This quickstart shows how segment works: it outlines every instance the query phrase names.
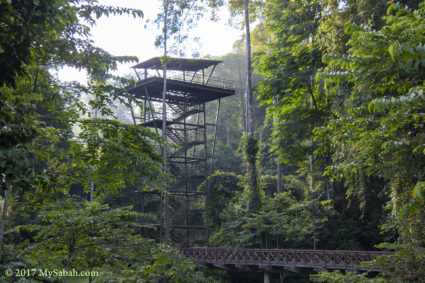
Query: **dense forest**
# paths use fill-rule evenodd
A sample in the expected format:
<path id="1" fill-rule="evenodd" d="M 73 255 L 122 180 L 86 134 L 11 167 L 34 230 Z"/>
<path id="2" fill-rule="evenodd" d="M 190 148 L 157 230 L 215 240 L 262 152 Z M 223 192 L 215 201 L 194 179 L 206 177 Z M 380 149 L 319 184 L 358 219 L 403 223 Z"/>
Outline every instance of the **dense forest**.
<path id="1" fill-rule="evenodd" d="M 231 11 L 233 24 L 243 27 L 244 36 L 235 39 L 234 52 L 215 59 L 224 61 L 215 69 L 215 76 L 235 80 L 236 94 L 222 100 L 216 141 L 212 132 L 207 132 L 208 146 L 215 144 L 215 155 L 209 162 L 208 178 L 198 187 L 209 186 L 208 213 L 209 247 L 326 250 L 382 250 L 394 252 L 392 256 L 383 256 L 361 265 L 374 271 L 355 272 L 307 270 L 297 273 L 282 270 L 271 282 L 425 282 L 425 2 L 413 0 L 394 1 L 348 0 L 232 0 L 226 1 L 162 0 L 163 9 L 152 24 L 161 27 L 156 45 L 163 50 L 164 57 L 175 55 L 191 25 L 200 18 L 224 6 Z M 199 266 L 184 256 L 173 242 L 160 243 L 155 227 L 147 225 L 155 217 L 144 212 L 141 206 L 160 206 L 156 200 L 147 198 L 140 202 L 141 194 L 154 188 L 165 195 L 170 177 L 164 169 L 165 161 L 157 145 L 165 146 L 161 133 L 138 125 L 134 119 L 144 106 L 143 101 L 121 94 L 138 79 L 131 76 L 119 76 L 114 72 L 119 64 L 139 61 L 134 56 L 115 56 L 94 45 L 89 31 L 100 17 L 120 16 L 144 17 L 142 10 L 106 6 L 93 0 L 0 0 L 0 194 L 1 198 L 0 247 L 0 281 L 12 282 L 262 282 L 255 272 L 231 276 L 228 272 Z M 88 83 L 59 81 L 57 73 L 63 66 L 87 71 Z M 74 281 L 68 271 L 84 271 L 85 281 Z M 207 104 L 207 119 L 212 120 L 217 102 Z M 58 270 L 61 274 L 45 274 L 39 270 Z"/>

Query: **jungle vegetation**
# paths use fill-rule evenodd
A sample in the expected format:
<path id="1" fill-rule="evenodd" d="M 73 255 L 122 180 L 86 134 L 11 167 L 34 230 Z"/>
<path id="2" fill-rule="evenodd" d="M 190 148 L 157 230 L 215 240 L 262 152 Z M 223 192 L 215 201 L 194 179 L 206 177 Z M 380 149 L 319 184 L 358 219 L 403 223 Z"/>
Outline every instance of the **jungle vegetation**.
<path id="1" fill-rule="evenodd" d="M 224 62 L 216 68 L 215 76 L 233 79 L 236 83 L 236 94 L 223 100 L 217 132 L 217 147 L 209 169 L 210 198 L 208 203 L 210 236 L 209 245 L 220 247 L 347 250 L 393 250 L 395 256 L 379 258 L 364 265 L 382 268 L 380 273 L 329 272 L 293 274 L 281 273 L 279 280 L 293 282 L 422 282 L 425 274 L 425 2 L 419 0 L 383 1 L 361 0 L 233 0 L 227 1 L 163 0 L 165 11 L 156 23 L 163 26 L 163 37 L 158 36 L 158 46 L 164 47 L 168 34 L 170 41 L 181 23 L 177 13 L 196 4 L 196 19 L 207 5 L 211 10 L 225 4 L 232 11 L 233 23 L 246 29 L 245 20 L 249 19 L 253 28 L 249 36 L 235 39 L 234 52 L 218 58 Z M 158 243 L 154 229 L 139 223 L 152 217 L 139 211 L 138 197 L 141 190 L 163 189 L 169 177 L 163 169 L 163 158 L 154 145 L 164 143 L 161 135 L 133 123 L 127 109 L 139 109 L 141 101 L 117 95 L 125 86 L 135 84 L 135 79 L 112 74 L 119 63 L 138 61 L 133 56 L 114 56 L 94 45 L 89 36 L 91 28 L 99 17 L 111 15 L 128 15 L 143 19 L 143 11 L 102 5 L 94 0 L 0 0 L 0 193 L 2 200 L 0 231 L 0 278 L 6 282 L 15 282 L 17 278 L 5 276 L 5 270 L 31 268 L 99 271 L 100 277 L 89 277 L 90 282 L 221 282 L 228 280 L 222 273 L 200 269 L 171 245 Z M 87 70 L 89 83 L 63 82 L 57 79 L 55 72 L 65 66 Z M 49 282 L 53 280 L 35 275 L 24 278 L 20 282 Z M 251 88 L 247 82 L 247 55 L 252 56 Z M 167 17 L 176 20 L 174 24 L 163 20 Z M 207 110 L 216 109 L 212 102 Z M 213 133 L 208 133 L 210 145 Z"/>

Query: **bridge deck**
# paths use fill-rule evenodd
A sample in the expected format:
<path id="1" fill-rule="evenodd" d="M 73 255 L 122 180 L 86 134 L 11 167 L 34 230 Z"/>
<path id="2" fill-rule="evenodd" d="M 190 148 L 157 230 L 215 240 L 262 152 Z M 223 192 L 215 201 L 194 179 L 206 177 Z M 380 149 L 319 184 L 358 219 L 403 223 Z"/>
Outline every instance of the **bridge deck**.
<path id="1" fill-rule="evenodd" d="M 352 269 L 361 262 L 372 260 L 378 256 L 385 255 L 391 255 L 391 252 L 369 251 L 326 250 L 304 250 L 282 249 L 242 249 L 220 248 L 187 248 L 182 250 L 183 254 L 193 260 L 203 264 L 226 265 L 240 266 L 241 265 L 262 267 L 266 266 L 271 267 L 311 268 L 324 269 Z"/>

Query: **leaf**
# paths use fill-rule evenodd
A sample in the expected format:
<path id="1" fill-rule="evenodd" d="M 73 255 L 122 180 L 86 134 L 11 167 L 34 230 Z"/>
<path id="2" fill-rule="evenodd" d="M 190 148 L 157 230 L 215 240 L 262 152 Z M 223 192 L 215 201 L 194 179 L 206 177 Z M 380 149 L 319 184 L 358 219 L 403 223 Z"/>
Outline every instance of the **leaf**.
<path id="1" fill-rule="evenodd" d="M 424 195 L 423 194 L 425 191 L 425 182 L 419 182 L 415 187 L 413 191 L 413 197 L 417 198 L 418 199 L 422 200 L 424 199 Z"/>
<path id="2" fill-rule="evenodd" d="M 388 51 L 390 55 L 392 61 L 395 61 L 395 53 L 394 48 L 395 44 L 392 44 L 388 49 Z"/>

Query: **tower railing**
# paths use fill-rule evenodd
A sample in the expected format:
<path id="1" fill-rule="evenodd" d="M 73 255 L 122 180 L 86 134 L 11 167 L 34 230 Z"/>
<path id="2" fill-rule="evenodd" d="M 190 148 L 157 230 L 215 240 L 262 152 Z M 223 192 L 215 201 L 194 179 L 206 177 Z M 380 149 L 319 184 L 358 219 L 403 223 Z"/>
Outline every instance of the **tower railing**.
<path id="1" fill-rule="evenodd" d="M 198 74 L 193 74 L 187 73 L 183 79 L 181 73 L 179 74 L 175 74 L 167 75 L 167 79 L 177 80 L 178 81 L 191 83 L 206 86 L 219 88 L 231 90 L 235 90 L 235 82 L 232 80 L 222 78 L 212 77 L 203 76 Z M 153 75 L 149 75 L 144 79 L 153 78 L 163 78 L 163 75 L 161 73 L 157 73 Z"/>

